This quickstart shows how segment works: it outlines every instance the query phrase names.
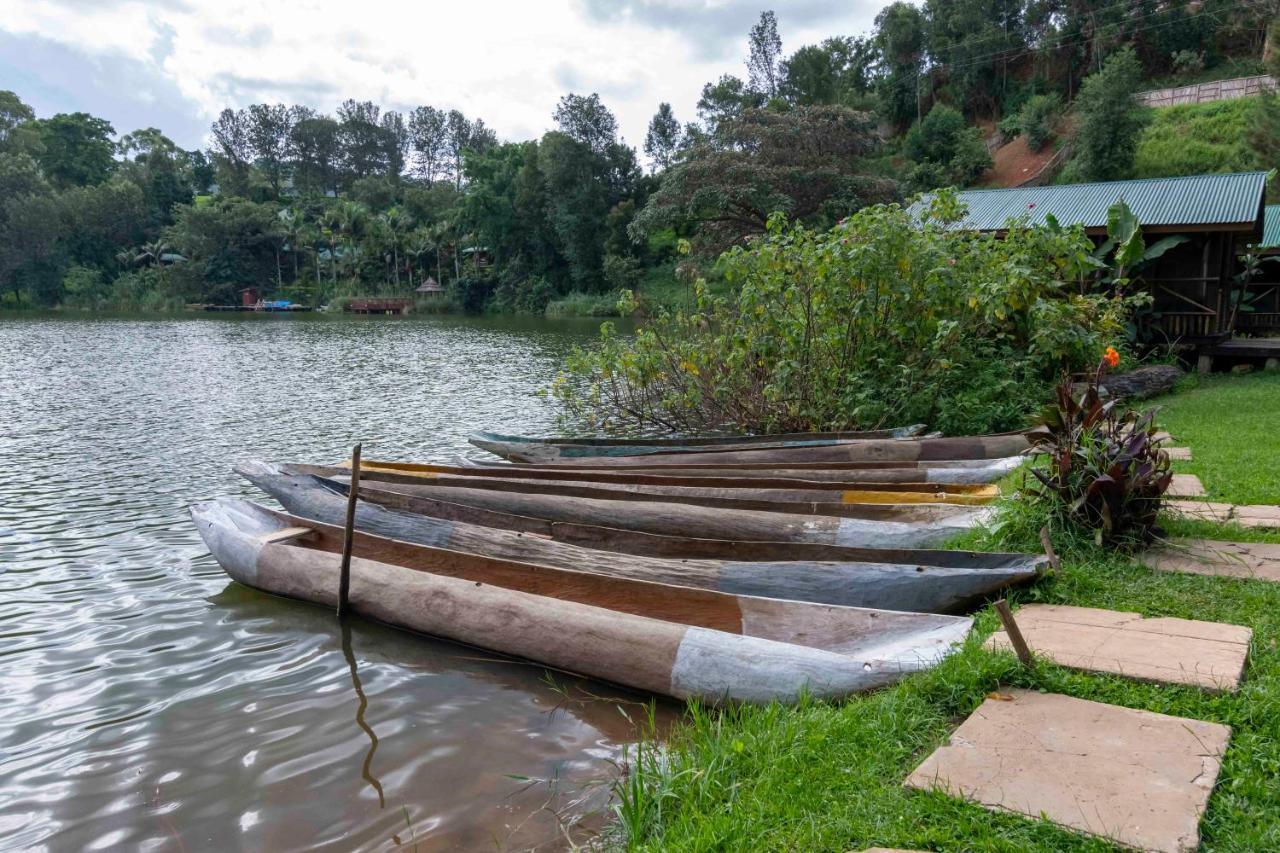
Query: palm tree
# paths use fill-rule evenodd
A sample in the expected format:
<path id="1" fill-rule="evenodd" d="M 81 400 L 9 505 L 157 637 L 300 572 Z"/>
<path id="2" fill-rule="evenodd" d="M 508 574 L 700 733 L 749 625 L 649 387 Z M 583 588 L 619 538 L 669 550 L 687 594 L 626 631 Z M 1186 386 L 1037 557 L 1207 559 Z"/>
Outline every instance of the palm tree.
<path id="1" fill-rule="evenodd" d="M 368 211 L 364 206 L 358 203 L 348 201 L 340 204 L 337 210 L 339 232 L 344 239 L 344 254 L 343 259 L 346 266 L 348 275 L 354 279 L 357 268 L 357 245 L 367 233 Z"/>
<path id="2" fill-rule="evenodd" d="M 411 219 L 398 208 L 392 207 L 378 217 L 377 221 L 382 233 L 383 240 L 391 250 L 394 281 L 396 292 L 400 293 L 399 258 L 400 249 L 412 224 Z"/>
<path id="3" fill-rule="evenodd" d="M 418 264 L 421 265 L 423 256 L 435 250 L 436 245 L 429 228 L 417 228 L 408 238 L 406 246 L 406 254 Z M 413 266 L 409 266 L 409 288 L 413 290 Z M 420 279 L 425 280 L 423 275 Z"/>
<path id="4" fill-rule="evenodd" d="M 329 207 L 322 214 L 319 221 L 321 237 L 327 246 L 329 253 L 329 261 L 331 277 L 331 283 L 336 287 L 337 244 L 342 231 L 343 220 L 339 209 L 335 207 Z"/>
<path id="5" fill-rule="evenodd" d="M 140 245 L 132 263 L 149 267 L 160 265 L 164 255 L 170 252 L 171 248 L 169 244 L 162 240 L 157 240 Z"/>
<path id="6" fill-rule="evenodd" d="M 285 208 L 279 212 L 278 217 L 280 221 L 282 233 L 293 260 L 293 282 L 297 282 L 299 278 L 299 257 L 304 241 L 307 225 L 303 217 L 291 208 Z"/>

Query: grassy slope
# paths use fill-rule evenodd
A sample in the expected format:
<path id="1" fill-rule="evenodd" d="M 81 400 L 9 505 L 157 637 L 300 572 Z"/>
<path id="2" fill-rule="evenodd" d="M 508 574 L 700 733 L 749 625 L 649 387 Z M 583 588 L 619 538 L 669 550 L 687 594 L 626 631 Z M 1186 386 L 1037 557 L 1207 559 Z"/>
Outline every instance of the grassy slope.
<path id="1" fill-rule="evenodd" d="M 651 755 L 627 781 L 621 832 L 630 847 L 658 850 L 756 849 L 857 850 L 873 845 L 942 850 L 1104 850 L 1111 846 L 1036 821 L 986 810 L 941 796 L 903 790 L 901 780 L 1000 684 L 1041 689 L 1119 705 L 1226 723 L 1235 731 L 1202 831 L 1206 850 L 1280 850 L 1280 630 L 1280 584 L 1155 573 L 1122 556 L 1106 554 L 1085 543 L 1062 543 L 1063 571 L 1010 599 L 1092 606 L 1250 625 L 1255 631 L 1250 667 L 1242 690 L 1234 696 L 1213 696 L 1194 689 L 1140 684 L 1116 677 L 1083 674 L 1042 663 L 1033 674 L 1021 671 L 1012 656 L 988 654 L 979 645 L 997 625 L 991 609 L 984 610 L 966 647 L 938 668 L 885 691 L 836 705 L 813 702 L 794 708 L 743 708 L 722 714 L 696 713 L 657 766 Z M 1255 460 L 1280 453 L 1280 433 L 1266 428 L 1280 419 L 1280 376 L 1221 379 L 1161 402 L 1174 435 L 1194 448 L 1196 463 L 1179 463 L 1179 470 L 1196 470 L 1221 498 L 1238 501 L 1275 497 L 1276 477 Z M 1280 542 L 1280 536 L 1180 523 L 1171 532 Z M 1023 533 L 1007 529 L 981 544 L 1035 549 L 1033 524 Z"/>
<path id="2" fill-rule="evenodd" d="M 1151 110 L 1151 120 L 1140 136 L 1136 150 L 1132 177 L 1145 178 L 1225 172 L 1247 171 L 1258 168 L 1258 159 L 1248 140 L 1250 115 L 1257 102 L 1255 97 L 1194 105 L 1181 105 Z"/>

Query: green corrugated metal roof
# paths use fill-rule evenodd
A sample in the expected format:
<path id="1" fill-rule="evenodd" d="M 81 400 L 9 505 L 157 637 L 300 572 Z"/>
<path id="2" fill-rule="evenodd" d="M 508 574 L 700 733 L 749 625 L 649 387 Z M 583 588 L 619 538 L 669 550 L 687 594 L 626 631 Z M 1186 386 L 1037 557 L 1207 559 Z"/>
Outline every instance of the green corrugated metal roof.
<path id="1" fill-rule="evenodd" d="M 1280 247 L 1280 205 L 1270 205 L 1265 207 L 1263 237 L 1259 245 L 1264 248 Z"/>
<path id="2" fill-rule="evenodd" d="M 1010 219 L 1024 217 L 1032 224 L 1043 224 L 1050 213 L 1063 225 L 1082 223 L 1088 228 L 1105 228 L 1108 208 L 1123 197 L 1144 228 L 1161 227 L 1256 224 L 1261 208 L 1267 172 L 1249 172 L 1035 187 L 960 191 L 958 198 L 968 206 L 968 215 L 957 227 L 988 231 L 1002 230 Z M 918 202 L 911 210 L 918 213 L 920 206 Z"/>

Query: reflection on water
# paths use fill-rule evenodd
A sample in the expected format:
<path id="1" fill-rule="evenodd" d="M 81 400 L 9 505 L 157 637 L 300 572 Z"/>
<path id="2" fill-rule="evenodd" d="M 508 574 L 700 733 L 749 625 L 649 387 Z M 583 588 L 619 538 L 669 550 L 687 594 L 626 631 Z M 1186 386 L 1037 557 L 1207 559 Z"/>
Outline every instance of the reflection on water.
<path id="1" fill-rule="evenodd" d="M 480 424 L 512 431 L 548 429 L 552 412 L 533 392 L 549 380 L 568 346 L 592 333 L 593 324 L 448 319 L 210 318 L 156 320 L 0 318 L 0 576 L 0 847 L 7 849 L 277 850 L 392 847 L 505 849 L 564 845 L 565 825 L 604 805 L 611 763 L 636 729 L 620 711 L 638 696 L 356 619 L 341 627 L 330 609 L 270 597 L 228 582 L 201 544 L 185 514 L 186 505 L 218 494 L 259 497 L 228 470 L 243 458 L 339 460 L 358 439 L 369 457 L 446 457 L 466 451 L 465 432 Z"/>

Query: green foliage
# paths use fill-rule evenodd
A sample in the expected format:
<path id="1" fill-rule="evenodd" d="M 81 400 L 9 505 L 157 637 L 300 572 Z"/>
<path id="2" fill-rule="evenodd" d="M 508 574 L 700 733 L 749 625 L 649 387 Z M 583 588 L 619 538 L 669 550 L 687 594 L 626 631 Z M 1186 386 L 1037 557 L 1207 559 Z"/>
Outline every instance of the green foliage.
<path id="1" fill-rule="evenodd" d="M 635 220 L 631 230 L 638 239 L 665 228 L 697 227 L 696 245 L 703 250 L 714 254 L 752 235 L 762 233 L 771 214 L 780 211 L 803 222 L 824 226 L 868 203 L 892 198 L 896 191 L 892 182 L 866 173 L 865 159 L 880 147 L 871 117 L 840 106 L 798 107 L 784 113 L 753 109 L 718 124 L 716 133 L 693 144 L 680 162 L 665 174 L 661 186 Z"/>
<path id="2" fill-rule="evenodd" d="M 1062 110 L 1061 99 L 1055 94 L 1033 95 L 1025 101 L 1015 115 L 1015 124 L 1017 132 L 1025 136 L 1029 147 L 1034 151 L 1039 151 L 1054 138 L 1054 129 Z"/>
<path id="3" fill-rule="evenodd" d="M 919 189 L 928 190 L 944 186 L 965 186 L 971 184 L 992 166 L 992 159 L 977 128 L 969 126 L 958 111 L 943 104 L 936 104 L 924 119 L 911 127 L 904 139 L 903 152 L 917 164 L 912 176 L 912 184 Z"/>
<path id="4" fill-rule="evenodd" d="M 39 136 L 40 147 L 37 159 L 45 176 L 59 187 L 90 185 L 100 183 L 108 177 L 114 168 L 115 145 L 111 138 L 115 131 L 106 120 L 80 112 L 71 114 L 59 114 L 33 123 Z"/>
<path id="5" fill-rule="evenodd" d="M 1130 548 L 1146 545 L 1154 538 L 1161 499 L 1172 481 L 1171 462 L 1156 438 L 1155 409 L 1140 414 L 1120 407 L 1119 400 L 1102 401 L 1098 386 L 1105 371 L 1101 365 L 1077 398 L 1073 382 L 1065 377 L 1056 390 L 1056 401 L 1042 412 L 1039 425 L 1029 433 L 1035 452 L 1047 459 L 1044 469 L 1031 469 L 1042 487 L 1028 494 L 1051 505 L 1050 514 L 1060 519 L 1059 527 L 1075 525 L 1092 532 L 1099 545 Z"/>
<path id="6" fill-rule="evenodd" d="M 1250 130 L 1260 99 L 1248 98 L 1194 105 L 1180 105 L 1150 110 L 1151 120 L 1138 137 L 1132 169 L 1127 177 L 1144 178 L 1252 170 L 1258 167 L 1258 156 L 1250 144 Z"/>
<path id="7" fill-rule="evenodd" d="M 1127 46 L 1111 56 L 1101 70 L 1084 80 L 1075 110 L 1080 122 L 1076 137 L 1077 157 L 1082 175 L 1089 181 L 1103 181 L 1128 177 L 1132 169 L 1138 139 L 1147 115 L 1132 97 L 1141 79 L 1142 69 L 1135 52 Z"/>
<path id="8" fill-rule="evenodd" d="M 1061 367 L 1083 365 L 1120 329 L 1126 305 L 1103 296 L 1082 295 L 1073 282 L 1092 271 L 1091 244 L 1080 228 L 1027 228 L 1013 224 L 1006 238 L 953 230 L 946 226 L 958 213 L 953 195 L 942 193 L 921 224 L 896 205 L 866 207 L 829 232 L 813 231 L 773 216 L 767 235 L 724 255 L 720 264 L 736 294 L 730 298 L 711 297 L 701 285 L 698 310 L 663 313 L 626 340 L 606 326 L 597 349 L 574 353 L 568 373 L 553 389 L 570 415 L 592 423 L 699 432 L 728 428 L 759 432 L 868 428 L 922 421 L 979 431 L 1017 427 L 1043 396 Z M 987 384 L 996 372 L 1004 378 L 993 392 Z"/>

